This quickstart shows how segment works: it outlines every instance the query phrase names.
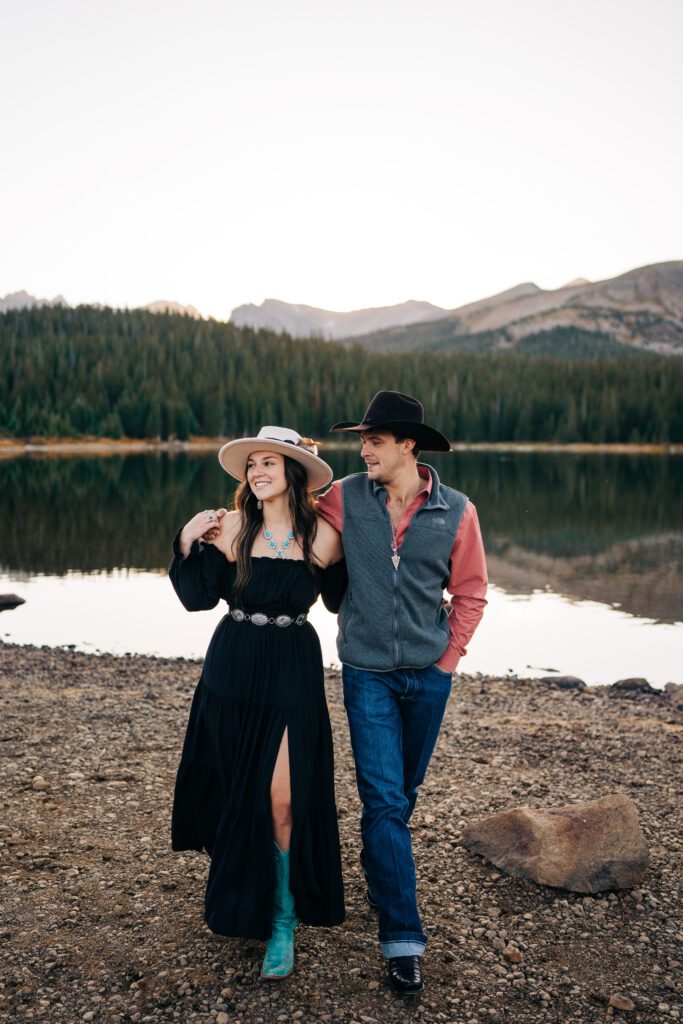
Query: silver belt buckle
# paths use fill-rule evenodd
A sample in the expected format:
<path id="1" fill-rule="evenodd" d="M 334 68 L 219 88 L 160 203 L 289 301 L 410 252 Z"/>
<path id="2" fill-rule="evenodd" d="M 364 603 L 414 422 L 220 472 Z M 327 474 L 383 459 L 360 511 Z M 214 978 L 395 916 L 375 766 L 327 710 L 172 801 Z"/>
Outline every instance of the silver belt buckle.
<path id="1" fill-rule="evenodd" d="M 229 614 L 235 621 L 240 622 L 248 621 L 257 626 L 263 626 L 267 624 L 274 624 L 281 628 L 285 628 L 293 624 L 300 626 L 304 624 L 307 620 L 307 613 L 301 613 L 295 618 L 285 614 L 280 615 L 274 618 L 270 617 L 263 613 L 257 612 L 252 614 L 246 613 L 242 610 L 237 608 L 229 610 Z"/>

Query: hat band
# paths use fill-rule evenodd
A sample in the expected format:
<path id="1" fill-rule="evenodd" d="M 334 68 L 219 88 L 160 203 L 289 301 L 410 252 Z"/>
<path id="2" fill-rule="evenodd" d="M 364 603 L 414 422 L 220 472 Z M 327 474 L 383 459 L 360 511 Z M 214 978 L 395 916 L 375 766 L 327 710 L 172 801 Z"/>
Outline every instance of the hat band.
<path id="1" fill-rule="evenodd" d="M 289 444 L 295 447 L 299 447 L 311 454 L 318 456 L 318 445 L 309 438 L 301 438 L 296 442 L 290 439 L 285 439 L 269 436 L 258 437 L 257 440 L 271 440 L 281 444 Z"/>

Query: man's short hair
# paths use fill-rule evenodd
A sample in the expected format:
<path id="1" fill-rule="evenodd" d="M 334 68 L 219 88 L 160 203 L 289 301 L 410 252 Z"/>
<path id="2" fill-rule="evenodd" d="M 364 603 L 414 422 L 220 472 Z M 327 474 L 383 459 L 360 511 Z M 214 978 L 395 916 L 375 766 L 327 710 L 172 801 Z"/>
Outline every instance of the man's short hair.
<path id="1" fill-rule="evenodd" d="M 406 435 L 402 435 L 392 432 L 395 439 L 398 444 L 405 440 L 410 438 Z M 416 443 L 412 449 L 412 453 L 417 460 L 418 456 L 419 458 L 420 450 Z M 412 438 L 409 439 L 413 440 Z"/>

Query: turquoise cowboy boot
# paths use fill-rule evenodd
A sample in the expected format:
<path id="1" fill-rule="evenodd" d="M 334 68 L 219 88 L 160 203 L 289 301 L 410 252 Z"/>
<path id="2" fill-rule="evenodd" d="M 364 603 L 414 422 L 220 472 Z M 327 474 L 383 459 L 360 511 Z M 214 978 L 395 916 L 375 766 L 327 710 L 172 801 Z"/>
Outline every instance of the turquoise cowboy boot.
<path id="1" fill-rule="evenodd" d="M 294 931 L 299 922 L 295 910 L 294 898 L 289 886 L 290 874 L 289 850 L 283 853 L 275 842 L 275 857 L 276 879 L 274 898 L 272 935 L 267 944 L 261 974 L 263 978 L 274 980 L 286 978 L 292 973 L 294 964 Z"/>

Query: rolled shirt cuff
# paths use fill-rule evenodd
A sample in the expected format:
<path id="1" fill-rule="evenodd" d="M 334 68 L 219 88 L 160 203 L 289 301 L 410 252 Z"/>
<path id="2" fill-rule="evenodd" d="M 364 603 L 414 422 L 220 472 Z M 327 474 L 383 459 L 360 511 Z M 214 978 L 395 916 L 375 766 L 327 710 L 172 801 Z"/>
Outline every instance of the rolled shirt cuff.
<path id="1" fill-rule="evenodd" d="M 455 672 L 460 660 L 460 654 L 455 650 L 449 647 L 438 660 L 435 664 L 441 669 L 446 672 L 450 671 L 451 673 Z"/>

